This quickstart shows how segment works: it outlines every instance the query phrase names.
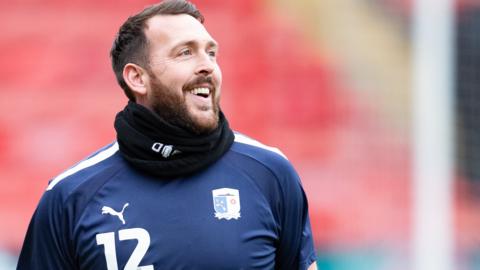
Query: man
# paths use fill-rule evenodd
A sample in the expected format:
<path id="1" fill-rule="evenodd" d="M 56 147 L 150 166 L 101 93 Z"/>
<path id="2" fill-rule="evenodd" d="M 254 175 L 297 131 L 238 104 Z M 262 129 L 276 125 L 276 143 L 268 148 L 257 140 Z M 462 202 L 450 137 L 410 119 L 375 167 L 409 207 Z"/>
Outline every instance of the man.
<path id="1" fill-rule="evenodd" d="M 277 149 L 268 147 L 240 134 L 233 134 L 219 106 L 222 77 L 216 61 L 218 45 L 203 26 L 203 16 L 191 3 L 179 0 L 171 0 L 149 7 L 127 20 L 120 29 L 111 51 L 112 63 L 118 81 L 130 100 L 127 106 L 115 117 L 116 141 L 51 180 L 32 218 L 20 256 L 17 269 L 109 269 L 107 270 L 199 269 L 316 269 L 306 198 L 297 175 L 288 161 Z"/>

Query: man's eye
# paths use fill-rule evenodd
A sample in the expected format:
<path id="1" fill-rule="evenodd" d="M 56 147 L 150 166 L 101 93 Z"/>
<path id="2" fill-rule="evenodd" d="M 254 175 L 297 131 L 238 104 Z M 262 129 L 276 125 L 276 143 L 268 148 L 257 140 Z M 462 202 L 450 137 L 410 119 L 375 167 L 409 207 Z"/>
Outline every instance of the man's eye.
<path id="1" fill-rule="evenodd" d="M 210 51 L 208 52 L 209 56 L 214 57 L 218 56 L 217 55 L 217 52 L 215 51 Z"/>
<path id="2" fill-rule="evenodd" d="M 182 56 L 187 56 L 192 55 L 192 53 L 190 49 L 185 49 L 181 51 L 180 51 L 179 55 Z"/>

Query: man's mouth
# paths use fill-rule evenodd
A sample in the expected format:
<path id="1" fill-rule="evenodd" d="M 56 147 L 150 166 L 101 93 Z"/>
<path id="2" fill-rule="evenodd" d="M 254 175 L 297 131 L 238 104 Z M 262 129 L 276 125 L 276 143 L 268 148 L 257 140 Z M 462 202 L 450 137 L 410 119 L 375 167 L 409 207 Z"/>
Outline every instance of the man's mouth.
<path id="1" fill-rule="evenodd" d="M 190 91 L 191 94 L 206 98 L 210 96 L 211 90 L 209 88 L 203 87 L 197 87 L 199 88 L 194 88 L 191 90 Z"/>

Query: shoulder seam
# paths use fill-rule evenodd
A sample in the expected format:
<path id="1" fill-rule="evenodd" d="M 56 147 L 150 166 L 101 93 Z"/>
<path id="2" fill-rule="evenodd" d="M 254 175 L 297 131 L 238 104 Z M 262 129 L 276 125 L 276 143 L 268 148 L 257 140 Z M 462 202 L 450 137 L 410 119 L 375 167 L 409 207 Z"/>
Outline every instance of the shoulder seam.
<path id="1" fill-rule="evenodd" d="M 89 199 L 88 200 L 85 204 L 85 206 L 81 211 L 81 212 L 75 220 L 74 225 L 76 228 L 77 221 L 81 219 L 85 212 L 85 210 L 88 204 L 92 201 L 93 197 L 97 194 L 99 190 L 115 177 L 117 175 L 121 172 L 122 169 L 118 168 L 111 173 L 109 177 L 107 177 L 105 181 L 100 185 L 96 188 L 95 192 L 92 192 Z M 64 199 L 65 204 L 72 198 L 72 194 L 74 194 L 73 193 L 69 194 L 65 200 Z"/>
<path id="2" fill-rule="evenodd" d="M 114 144 L 93 156 L 80 162 L 74 166 L 55 177 L 49 184 L 46 190 L 47 191 L 51 190 L 56 185 L 61 181 L 66 178 L 84 169 L 92 166 L 110 157 L 114 154 L 119 150 L 118 142 L 115 142 Z"/>
<path id="3" fill-rule="evenodd" d="M 265 163 L 252 156 L 242 152 L 238 152 L 238 151 L 232 149 L 231 151 L 237 153 L 237 154 L 245 157 L 246 158 L 253 160 L 257 162 L 268 171 L 270 172 L 274 179 L 276 184 L 281 191 L 281 194 L 283 194 L 284 190 L 284 188 L 281 182 L 280 175 L 278 175 L 276 171 Z"/>
<path id="4" fill-rule="evenodd" d="M 231 151 L 236 153 L 239 155 L 243 156 L 247 158 L 255 161 L 259 163 L 260 164 L 265 168 L 273 175 L 277 182 L 279 182 L 279 176 L 275 171 L 275 170 L 265 163 L 260 160 L 259 160 L 253 156 L 250 155 L 242 152 L 237 151 L 232 149 Z"/>

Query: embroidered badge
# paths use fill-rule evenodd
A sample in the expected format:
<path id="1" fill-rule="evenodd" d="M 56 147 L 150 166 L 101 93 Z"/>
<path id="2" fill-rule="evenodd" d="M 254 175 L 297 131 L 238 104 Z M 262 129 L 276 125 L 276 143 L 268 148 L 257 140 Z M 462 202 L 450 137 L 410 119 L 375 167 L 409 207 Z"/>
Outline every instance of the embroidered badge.
<path id="1" fill-rule="evenodd" d="M 240 212 L 240 201 L 239 190 L 235 189 L 227 188 L 218 189 L 212 190 L 213 201 L 215 213 L 215 217 L 219 219 L 224 219 L 228 220 L 233 219 L 237 219 L 241 217 Z"/>

